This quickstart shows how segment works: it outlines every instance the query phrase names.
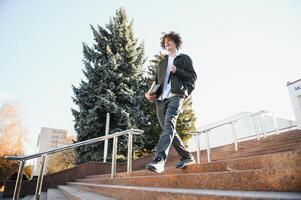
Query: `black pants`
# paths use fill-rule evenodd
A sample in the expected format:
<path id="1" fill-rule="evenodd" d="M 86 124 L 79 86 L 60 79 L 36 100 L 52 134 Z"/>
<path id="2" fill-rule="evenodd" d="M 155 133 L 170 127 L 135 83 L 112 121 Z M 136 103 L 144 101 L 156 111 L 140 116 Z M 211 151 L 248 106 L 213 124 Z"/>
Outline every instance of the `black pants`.
<path id="1" fill-rule="evenodd" d="M 158 100 L 156 100 L 156 111 L 158 120 L 163 131 L 161 135 L 160 136 L 157 146 L 155 156 L 157 157 L 161 157 L 165 160 L 166 160 L 171 144 L 174 146 L 177 152 L 180 156 L 184 158 L 191 157 L 192 155 L 185 147 L 181 139 L 176 131 L 176 127 L 177 119 L 181 111 L 184 99 L 185 98 L 183 98 L 179 96 L 174 96 L 169 98 L 162 101 Z"/>

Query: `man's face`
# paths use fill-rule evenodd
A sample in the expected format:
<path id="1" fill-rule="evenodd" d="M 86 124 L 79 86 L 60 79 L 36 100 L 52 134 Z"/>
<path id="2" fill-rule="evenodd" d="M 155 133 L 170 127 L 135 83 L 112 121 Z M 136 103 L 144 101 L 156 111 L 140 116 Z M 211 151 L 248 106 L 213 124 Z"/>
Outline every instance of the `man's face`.
<path id="1" fill-rule="evenodd" d="M 172 51 L 176 50 L 176 46 L 175 42 L 171 39 L 167 37 L 166 37 L 164 41 L 166 50 L 168 51 Z"/>

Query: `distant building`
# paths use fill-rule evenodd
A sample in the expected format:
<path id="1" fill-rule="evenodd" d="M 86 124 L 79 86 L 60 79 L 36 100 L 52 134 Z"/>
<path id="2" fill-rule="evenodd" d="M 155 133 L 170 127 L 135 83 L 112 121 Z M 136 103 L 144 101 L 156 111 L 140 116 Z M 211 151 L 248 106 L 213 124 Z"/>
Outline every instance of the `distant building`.
<path id="1" fill-rule="evenodd" d="M 297 121 L 298 129 L 301 129 L 301 79 L 291 82 L 288 82 L 287 85 L 288 88 L 291 101 L 293 110 L 295 115 L 295 117 Z"/>
<path id="2" fill-rule="evenodd" d="M 69 141 L 67 135 L 67 130 L 63 129 L 58 129 L 52 128 L 42 127 L 38 138 L 37 143 L 36 151 L 37 153 L 50 150 L 61 146 L 66 144 L 70 143 L 70 139 Z M 36 161 L 33 174 L 35 175 L 33 176 L 39 175 L 40 170 L 41 166 L 41 158 L 37 159 L 36 160 Z M 45 165 L 44 171 L 45 169 L 44 173 L 47 173 L 47 168 Z"/>

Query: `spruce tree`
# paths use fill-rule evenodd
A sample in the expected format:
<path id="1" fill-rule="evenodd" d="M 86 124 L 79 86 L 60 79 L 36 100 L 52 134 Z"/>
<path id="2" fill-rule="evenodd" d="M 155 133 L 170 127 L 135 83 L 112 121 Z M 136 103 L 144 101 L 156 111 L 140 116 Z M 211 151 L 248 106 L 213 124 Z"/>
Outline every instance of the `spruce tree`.
<path id="1" fill-rule="evenodd" d="M 141 68 L 145 61 L 144 54 L 144 45 L 142 41 L 139 45 L 134 35 L 132 28 L 133 21 L 129 22 L 126 12 L 122 7 L 116 11 L 116 15 L 110 18 L 109 22 L 104 28 L 98 25 L 97 29 L 91 25 L 90 26 L 94 36 L 94 42 L 93 47 L 89 47 L 87 44 L 83 43 L 83 59 L 84 67 L 83 72 L 86 79 L 81 81 L 78 87 L 72 85 L 74 94 L 73 101 L 78 107 L 77 109 L 72 108 L 75 123 L 74 127 L 78 137 L 78 142 L 105 135 L 106 113 L 110 113 L 110 134 L 132 128 L 139 128 L 146 123 L 143 111 L 143 95 L 140 84 L 142 79 Z M 92 161 L 101 161 L 103 157 L 103 141 L 97 144 L 84 146 L 77 149 L 77 163 L 82 163 Z M 126 156 L 127 137 L 120 137 L 118 143 L 118 153 Z M 142 139 L 134 136 L 134 148 L 138 146 L 143 146 Z M 109 153 L 111 150 L 111 141 L 109 147 Z"/>

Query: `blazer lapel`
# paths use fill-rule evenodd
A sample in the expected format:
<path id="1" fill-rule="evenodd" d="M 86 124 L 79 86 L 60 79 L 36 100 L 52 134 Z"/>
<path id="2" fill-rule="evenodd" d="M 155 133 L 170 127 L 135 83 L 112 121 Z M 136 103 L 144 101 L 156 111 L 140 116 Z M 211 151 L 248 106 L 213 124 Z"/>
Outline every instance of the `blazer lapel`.
<path id="1" fill-rule="evenodd" d="M 160 83 L 162 83 L 164 81 L 167 69 L 168 61 L 168 56 L 167 54 L 164 58 L 163 63 L 162 67 L 163 65 L 163 69 L 161 70 L 163 70 Z"/>
<path id="2" fill-rule="evenodd" d="M 178 59 L 176 59 L 182 56 L 181 52 L 178 56 L 176 56 L 173 62 L 173 63 L 177 68 L 178 66 Z"/>

